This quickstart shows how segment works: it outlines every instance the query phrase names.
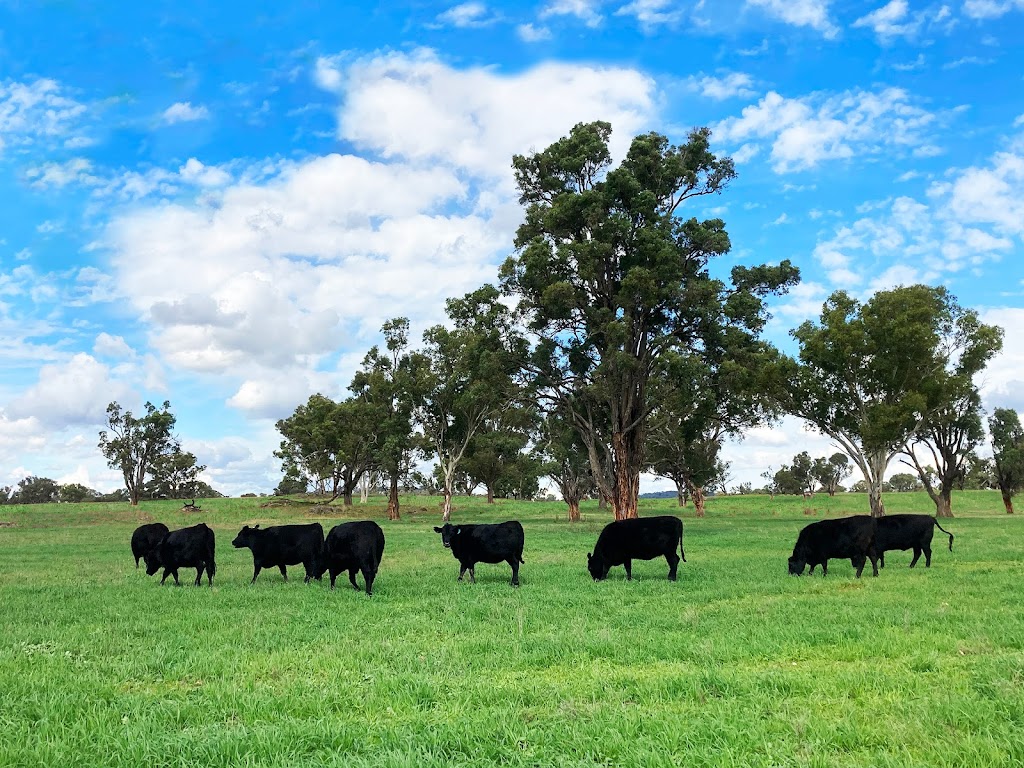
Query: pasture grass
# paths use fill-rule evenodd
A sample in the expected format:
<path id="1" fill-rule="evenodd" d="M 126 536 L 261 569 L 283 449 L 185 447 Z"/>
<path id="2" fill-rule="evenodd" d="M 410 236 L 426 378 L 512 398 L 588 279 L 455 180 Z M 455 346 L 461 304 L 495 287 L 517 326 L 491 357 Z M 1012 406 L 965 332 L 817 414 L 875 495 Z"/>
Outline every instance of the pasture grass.
<path id="1" fill-rule="evenodd" d="M 454 519 L 469 522 L 519 518 L 527 531 L 521 589 L 510 588 L 508 565 L 479 565 L 476 585 L 455 582 L 459 566 L 431 529 L 439 520 L 437 499 L 405 498 L 402 521 L 383 520 L 384 500 L 325 511 L 307 504 L 261 507 L 268 499 L 203 500 L 201 512 L 184 514 L 174 502 L 144 502 L 138 511 L 117 503 L 1 508 L 0 565 L 0 766 L 1018 766 L 1024 763 L 1024 625 L 1020 518 L 1006 516 L 997 493 L 973 492 L 954 498 L 955 519 L 942 523 L 957 536 L 952 554 L 937 530 L 932 568 L 907 569 L 912 553 L 890 552 L 880 578 L 855 579 L 849 562 L 832 562 L 828 578 L 786 576 L 786 561 L 800 527 L 815 518 L 865 512 L 864 496 L 799 498 L 721 497 L 709 500 L 707 518 L 682 509 L 686 558 L 676 583 L 668 583 L 665 560 L 635 563 L 632 584 L 617 567 L 606 582 L 591 582 L 584 561 L 608 515 L 586 505 L 582 523 L 567 524 L 562 504 L 457 500 Z M 267 570 L 251 588 L 251 554 L 229 544 L 242 523 L 320 520 L 326 528 L 346 517 L 380 521 L 388 542 L 372 599 L 353 591 L 343 576 L 333 594 L 322 584 L 302 585 L 302 567 L 291 569 L 291 582 Z M 185 569 L 179 589 L 135 570 L 128 544 L 134 526 L 156 518 L 174 528 L 205 520 L 217 534 L 218 571 L 213 588 L 193 587 Z M 933 512 L 924 494 L 889 494 L 888 511 Z M 672 500 L 643 501 L 642 514 L 680 513 Z"/>

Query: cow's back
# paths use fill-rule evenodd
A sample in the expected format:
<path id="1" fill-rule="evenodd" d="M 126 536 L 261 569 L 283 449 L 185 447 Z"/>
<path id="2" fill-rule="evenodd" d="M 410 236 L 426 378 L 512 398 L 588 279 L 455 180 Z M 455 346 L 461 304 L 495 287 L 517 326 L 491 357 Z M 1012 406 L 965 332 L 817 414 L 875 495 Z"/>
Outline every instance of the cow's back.
<path id="1" fill-rule="evenodd" d="M 496 524 L 477 524 L 461 525 L 461 533 L 452 539 L 452 553 L 461 560 L 490 563 L 498 563 L 513 557 L 521 560 L 525 541 L 524 529 L 519 521 L 509 521 Z"/>
<path id="2" fill-rule="evenodd" d="M 876 521 L 872 516 L 860 515 L 830 520 L 824 520 L 811 523 L 801 530 L 797 543 L 797 549 L 804 547 L 808 555 L 821 558 L 851 558 L 865 555 L 874 544 Z"/>
<path id="3" fill-rule="evenodd" d="M 332 528 L 324 542 L 324 551 L 328 559 L 337 563 L 351 563 L 360 567 L 366 564 L 379 565 L 383 552 L 385 543 L 383 531 L 375 521 L 355 521 L 340 524 Z"/>
<path id="4" fill-rule="evenodd" d="M 886 516 L 877 520 L 877 526 L 875 542 L 876 548 L 880 551 L 895 549 L 905 549 L 930 543 L 934 534 L 934 519 L 931 515 L 915 514 L 899 514 Z"/>
<path id="5" fill-rule="evenodd" d="M 643 518 L 633 518 L 610 522 L 602 531 L 595 546 L 594 554 L 603 558 L 607 563 L 617 565 L 622 563 L 627 559 L 652 559 L 675 551 L 681 544 L 683 525 L 681 520 L 674 516 L 656 516 Z"/>

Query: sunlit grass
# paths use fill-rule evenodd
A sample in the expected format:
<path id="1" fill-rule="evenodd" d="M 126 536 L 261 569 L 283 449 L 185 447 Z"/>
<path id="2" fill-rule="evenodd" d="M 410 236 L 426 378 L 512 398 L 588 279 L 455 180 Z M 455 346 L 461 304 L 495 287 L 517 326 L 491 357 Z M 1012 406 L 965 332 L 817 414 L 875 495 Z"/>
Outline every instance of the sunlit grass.
<path id="1" fill-rule="evenodd" d="M 585 506 L 582 524 L 565 523 L 563 505 L 459 500 L 456 518 L 474 521 L 522 520 L 527 533 L 521 589 L 510 588 L 508 565 L 479 565 L 476 585 L 457 583 L 458 565 L 436 536 L 437 499 L 408 498 L 401 522 L 384 521 L 382 500 L 315 518 L 309 508 L 260 508 L 261 499 L 203 501 L 203 511 L 185 516 L 173 502 L 149 502 L 137 513 L 120 504 L 0 508 L 0 557 L 0 765 L 515 766 L 843 765 L 1010 766 L 1024 763 L 1024 613 L 1021 609 L 1021 523 L 1002 513 L 998 495 L 978 493 L 955 498 L 954 552 L 935 547 L 932 569 L 907 569 L 912 553 L 890 552 L 881 577 L 855 580 L 849 562 L 833 562 L 829 577 L 787 577 L 786 561 L 800 526 L 825 514 L 864 513 L 864 497 L 712 499 L 702 521 L 683 509 L 687 561 L 672 584 L 664 560 L 635 563 L 632 584 L 617 567 L 605 583 L 591 582 L 584 563 L 607 514 Z M 327 529 L 343 516 L 377 518 L 388 541 L 372 599 L 340 583 L 336 592 L 267 572 L 252 588 L 250 553 L 230 548 L 230 540 L 243 522 L 320 519 Z M 218 569 L 214 588 L 165 585 L 134 569 L 128 541 L 135 524 L 161 518 L 173 528 L 205 520 L 217 533 Z M 889 511 L 933 511 L 923 494 L 889 495 Z M 673 502 L 644 502 L 644 513 L 672 513 Z"/>

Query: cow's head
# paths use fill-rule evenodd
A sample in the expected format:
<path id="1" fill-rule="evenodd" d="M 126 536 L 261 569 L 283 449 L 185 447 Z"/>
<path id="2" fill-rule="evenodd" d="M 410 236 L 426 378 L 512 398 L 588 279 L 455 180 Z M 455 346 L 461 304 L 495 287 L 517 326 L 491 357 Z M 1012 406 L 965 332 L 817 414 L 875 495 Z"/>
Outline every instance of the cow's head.
<path id="1" fill-rule="evenodd" d="M 237 548 L 251 547 L 255 542 L 258 535 L 259 524 L 251 527 L 247 525 L 243 527 L 232 542 L 232 545 Z"/>
<path id="2" fill-rule="evenodd" d="M 162 546 L 168 534 L 164 534 L 160 541 L 148 551 L 143 556 L 146 567 L 146 572 L 149 577 L 157 573 L 163 563 L 161 555 Z"/>
<path id="3" fill-rule="evenodd" d="M 434 531 L 442 536 L 442 542 L 445 548 L 451 548 L 452 540 L 461 533 L 461 527 L 447 523 L 442 527 L 434 527 Z"/>
<path id="4" fill-rule="evenodd" d="M 790 575 L 802 575 L 806 565 L 806 559 L 801 555 L 794 553 L 788 560 L 788 569 Z"/>
<path id="5" fill-rule="evenodd" d="M 595 581 L 604 580 L 607 576 L 610 567 L 605 564 L 602 554 L 594 553 L 595 554 L 588 553 L 587 558 L 587 565 L 589 573 Z"/>

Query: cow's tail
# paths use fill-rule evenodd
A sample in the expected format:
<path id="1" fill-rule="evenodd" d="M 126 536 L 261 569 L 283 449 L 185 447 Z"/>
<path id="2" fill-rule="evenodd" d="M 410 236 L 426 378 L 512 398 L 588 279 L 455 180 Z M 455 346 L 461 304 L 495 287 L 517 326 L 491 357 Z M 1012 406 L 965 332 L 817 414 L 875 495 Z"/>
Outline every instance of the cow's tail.
<path id="1" fill-rule="evenodd" d="M 685 552 L 683 546 L 683 525 L 681 520 L 679 520 L 679 526 L 678 530 L 679 536 L 678 546 L 679 546 L 680 555 L 682 562 L 687 562 L 685 556 Z"/>
<path id="2" fill-rule="evenodd" d="M 949 551 L 952 551 L 954 538 L 953 534 L 945 530 L 938 522 L 937 518 L 933 518 L 935 524 L 938 528 L 949 536 Z"/>

